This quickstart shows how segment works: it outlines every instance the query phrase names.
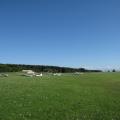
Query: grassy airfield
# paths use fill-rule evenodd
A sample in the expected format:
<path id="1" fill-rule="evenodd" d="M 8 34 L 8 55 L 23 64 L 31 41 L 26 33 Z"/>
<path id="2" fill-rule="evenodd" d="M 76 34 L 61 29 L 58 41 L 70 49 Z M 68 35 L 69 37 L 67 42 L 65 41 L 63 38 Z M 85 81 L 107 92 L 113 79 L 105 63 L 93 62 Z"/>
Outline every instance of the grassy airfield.
<path id="1" fill-rule="evenodd" d="M 20 73 L 7 73 L 10 75 L 7 77 L 0 77 L 0 120 L 120 120 L 120 73 L 86 73 L 81 75 L 69 74 L 64 74 L 61 76 L 44 75 L 41 77 L 30 77 L 20 76 Z"/>

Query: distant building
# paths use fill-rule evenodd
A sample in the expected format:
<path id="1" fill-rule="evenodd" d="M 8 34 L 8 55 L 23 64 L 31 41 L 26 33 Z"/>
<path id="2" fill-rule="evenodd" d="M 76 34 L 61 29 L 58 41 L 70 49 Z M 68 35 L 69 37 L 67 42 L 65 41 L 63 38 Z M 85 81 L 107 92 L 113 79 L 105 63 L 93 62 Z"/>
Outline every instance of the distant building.
<path id="1" fill-rule="evenodd" d="M 34 71 L 30 70 L 22 70 L 23 73 L 34 75 L 36 73 Z"/>

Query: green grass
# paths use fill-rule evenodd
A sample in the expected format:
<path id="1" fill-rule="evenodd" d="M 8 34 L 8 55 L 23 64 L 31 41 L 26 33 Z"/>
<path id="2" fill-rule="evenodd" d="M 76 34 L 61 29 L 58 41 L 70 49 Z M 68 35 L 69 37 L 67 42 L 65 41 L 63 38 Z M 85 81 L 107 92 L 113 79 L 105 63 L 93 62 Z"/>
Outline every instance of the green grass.
<path id="1" fill-rule="evenodd" d="M 33 77 L 34 78 L 21 76 L 17 75 L 20 73 L 9 73 L 9 77 L 0 77 L 0 120 L 120 120 L 120 73 L 88 73 L 81 75 L 65 75 L 57 77 L 58 76 L 53 76 Z"/>

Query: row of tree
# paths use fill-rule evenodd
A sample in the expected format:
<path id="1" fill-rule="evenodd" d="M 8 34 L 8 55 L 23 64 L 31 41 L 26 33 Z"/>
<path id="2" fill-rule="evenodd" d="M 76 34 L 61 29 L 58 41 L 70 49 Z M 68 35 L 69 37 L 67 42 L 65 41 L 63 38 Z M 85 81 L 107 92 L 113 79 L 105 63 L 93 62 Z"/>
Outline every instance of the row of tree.
<path id="1" fill-rule="evenodd" d="M 100 70 L 88 70 L 84 68 L 74 68 L 64 67 L 52 66 L 38 65 L 32 65 L 18 64 L 0 64 L 0 72 L 18 72 L 24 70 L 28 69 L 26 70 L 32 70 L 36 72 L 44 72 L 59 73 L 66 73 L 81 72 L 103 72 Z"/>

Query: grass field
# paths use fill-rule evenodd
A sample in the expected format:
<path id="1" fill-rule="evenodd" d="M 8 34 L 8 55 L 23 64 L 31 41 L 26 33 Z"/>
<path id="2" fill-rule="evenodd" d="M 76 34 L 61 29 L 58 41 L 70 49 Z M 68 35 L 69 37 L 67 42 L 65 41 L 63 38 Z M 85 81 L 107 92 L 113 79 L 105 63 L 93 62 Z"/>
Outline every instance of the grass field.
<path id="1" fill-rule="evenodd" d="M 88 73 L 81 75 L 71 75 L 69 74 L 61 76 L 54 76 L 32 77 L 19 76 L 19 73 L 9 73 L 9 77 L 0 77 L 0 120 L 120 120 L 120 73 Z"/>

